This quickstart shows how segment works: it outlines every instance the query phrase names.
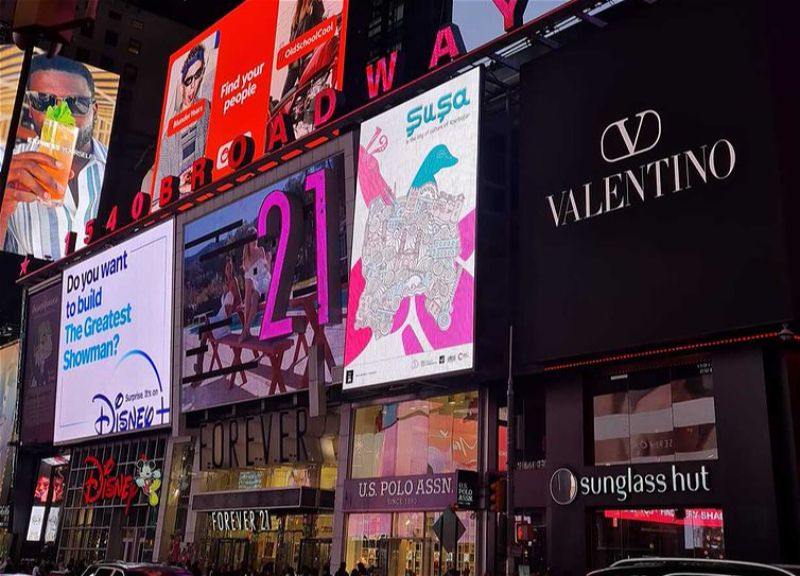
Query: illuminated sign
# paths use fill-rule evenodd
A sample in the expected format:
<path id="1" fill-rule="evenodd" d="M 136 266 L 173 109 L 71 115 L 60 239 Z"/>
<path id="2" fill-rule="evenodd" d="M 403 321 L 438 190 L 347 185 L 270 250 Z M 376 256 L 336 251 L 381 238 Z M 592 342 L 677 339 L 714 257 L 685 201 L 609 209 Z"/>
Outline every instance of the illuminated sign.
<path id="1" fill-rule="evenodd" d="M 169 221 L 146 231 L 116 246 L 84 260 L 63 271 L 61 320 L 54 442 L 63 442 L 84 438 L 148 429 L 170 423 L 170 408 L 173 247 L 174 223 Z"/>
<path id="2" fill-rule="evenodd" d="M 315 344 L 324 360 L 321 376 L 327 384 L 333 381 L 334 371 L 342 365 L 344 347 L 342 326 L 344 297 L 342 278 L 347 268 L 343 157 L 339 155 L 312 165 L 253 194 L 240 199 L 187 224 L 184 229 L 183 306 L 192 313 L 184 313 L 181 405 L 184 412 L 260 397 L 282 394 L 308 387 L 310 355 Z M 246 390 L 229 389 L 235 384 L 247 384 Z"/>
<path id="3" fill-rule="evenodd" d="M 252 509 L 248 510 L 213 511 L 209 513 L 212 529 L 214 531 L 246 531 L 255 533 L 267 531 L 271 529 L 271 522 L 269 510 L 265 509 Z"/>
<path id="4" fill-rule="evenodd" d="M 131 505 L 140 492 L 146 496 L 150 506 L 156 506 L 159 501 L 158 492 L 161 486 L 161 470 L 156 468 L 155 462 L 142 455 L 137 462 L 135 476 L 130 474 L 114 474 L 116 463 L 115 458 L 108 458 L 103 464 L 94 456 L 86 456 L 85 463 L 91 467 L 89 474 L 83 485 L 83 500 L 85 504 L 90 505 L 105 501 L 116 502 L 124 506 L 125 514 L 129 513 Z"/>
<path id="5" fill-rule="evenodd" d="M 480 100 L 480 69 L 475 69 L 363 123 L 361 132 L 347 320 L 344 388 L 353 388 L 471 369 L 473 364 L 475 241 Z"/>

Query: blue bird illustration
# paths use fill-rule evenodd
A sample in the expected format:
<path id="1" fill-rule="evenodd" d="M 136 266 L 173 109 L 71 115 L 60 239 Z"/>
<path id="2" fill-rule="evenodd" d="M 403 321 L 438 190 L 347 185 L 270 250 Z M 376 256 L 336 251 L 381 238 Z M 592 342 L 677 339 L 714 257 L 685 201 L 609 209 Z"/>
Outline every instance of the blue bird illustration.
<path id="1" fill-rule="evenodd" d="M 459 161 L 450 152 L 446 145 L 440 144 L 430 150 L 420 167 L 411 185 L 411 188 L 422 188 L 423 186 L 433 184 L 437 189 L 435 175 L 443 168 L 454 166 Z"/>

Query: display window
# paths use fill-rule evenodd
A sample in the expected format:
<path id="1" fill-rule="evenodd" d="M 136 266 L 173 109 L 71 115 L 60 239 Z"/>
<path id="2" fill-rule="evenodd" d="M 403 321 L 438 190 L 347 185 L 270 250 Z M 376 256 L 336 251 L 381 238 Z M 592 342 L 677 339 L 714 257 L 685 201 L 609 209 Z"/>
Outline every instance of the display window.
<path id="1" fill-rule="evenodd" d="M 701 359 L 660 367 L 598 376 L 591 383 L 591 404 L 593 440 L 593 464 L 598 465 L 609 465 L 718 459 L 712 366 L 710 360 Z"/>
<path id="2" fill-rule="evenodd" d="M 477 527 L 475 513 L 467 511 L 458 511 L 457 515 L 464 528 L 464 533 L 458 540 L 455 551 L 442 548 L 434 532 L 434 525 L 440 516 L 440 512 L 355 513 L 348 515 L 345 556 L 346 565 L 350 568 L 362 563 L 368 572 L 388 576 L 437 576 L 455 568 L 464 576 L 468 576 L 473 572 L 476 561 L 476 539 Z"/>
<path id="3" fill-rule="evenodd" d="M 471 392 L 422 400 L 417 400 L 358 408 L 355 414 L 352 464 L 350 477 L 354 479 L 384 476 L 404 476 L 433 473 L 449 473 L 458 470 L 478 470 L 478 392 Z"/>
<path id="4" fill-rule="evenodd" d="M 590 568 L 601 568 L 621 559 L 640 556 L 682 557 L 719 559 L 725 558 L 723 510 L 715 508 L 675 508 L 671 509 L 604 509 L 589 511 L 590 533 Z"/>

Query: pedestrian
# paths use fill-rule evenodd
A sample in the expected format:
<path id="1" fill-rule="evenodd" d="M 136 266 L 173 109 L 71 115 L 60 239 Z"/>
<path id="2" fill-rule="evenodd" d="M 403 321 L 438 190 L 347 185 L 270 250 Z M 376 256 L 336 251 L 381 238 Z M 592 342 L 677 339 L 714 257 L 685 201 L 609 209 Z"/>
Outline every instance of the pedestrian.
<path id="1" fill-rule="evenodd" d="M 43 562 L 40 561 L 35 564 L 32 571 L 32 576 L 44 576 L 43 571 Z"/>
<path id="2" fill-rule="evenodd" d="M 334 576 L 349 576 L 347 571 L 346 568 L 346 564 L 345 562 L 341 562 L 339 567 Z"/>

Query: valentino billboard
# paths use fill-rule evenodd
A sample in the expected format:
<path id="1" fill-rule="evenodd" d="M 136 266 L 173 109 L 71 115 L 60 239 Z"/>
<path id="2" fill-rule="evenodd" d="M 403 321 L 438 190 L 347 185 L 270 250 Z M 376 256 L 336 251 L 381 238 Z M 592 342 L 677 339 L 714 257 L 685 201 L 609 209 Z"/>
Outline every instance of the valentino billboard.
<path id="1" fill-rule="evenodd" d="M 681 0 L 646 7 L 632 6 L 629 16 L 525 67 L 522 80 L 522 132 L 520 158 L 520 247 L 518 264 L 519 358 L 528 363 L 621 349 L 786 320 L 791 316 L 790 290 L 786 281 L 780 186 L 767 71 L 768 51 L 753 29 L 765 24 L 761 3 Z"/>

